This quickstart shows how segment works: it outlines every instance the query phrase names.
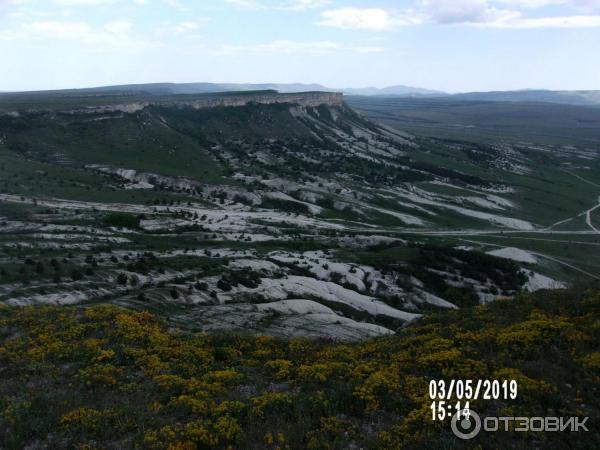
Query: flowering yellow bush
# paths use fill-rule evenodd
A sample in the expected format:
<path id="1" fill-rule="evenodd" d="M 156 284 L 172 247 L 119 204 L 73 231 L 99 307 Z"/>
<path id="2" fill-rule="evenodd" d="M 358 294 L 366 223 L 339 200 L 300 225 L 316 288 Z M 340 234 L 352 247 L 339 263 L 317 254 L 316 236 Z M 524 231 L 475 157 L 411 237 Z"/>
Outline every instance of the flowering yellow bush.
<path id="1" fill-rule="evenodd" d="M 567 329 L 572 326 L 569 322 L 563 319 L 554 319 L 546 316 L 540 313 L 532 313 L 529 320 L 520 323 L 501 331 L 496 337 L 496 341 L 498 345 L 507 347 L 513 350 L 518 350 L 536 345 L 542 345 L 547 344 L 562 331 Z"/>
<path id="2" fill-rule="evenodd" d="M 167 406 L 181 410 L 184 410 L 190 413 L 206 415 L 214 407 L 214 403 L 193 396 L 187 395 L 182 395 L 173 398 L 172 397 Z"/>
<path id="3" fill-rule="evenodd" d="M 583 364 L 585 367 L 591 370 L 595 370 L 600 372 L 600 352 L 593 352 L 591 353 L 586 355 L 582 358 Z"/>
<path id="4" fill-rule="evenodd" d="M 153 381 L 160 387 L 165 390 L 173 392 L 192 392 L 197 390 L 203 385 L 200 381 L 193 378 L 189 379 L 176 375 L 168 374 L 164 374 L 153 377 Z"/>
<path id="5" fill-rule="evenodd" d="M 264 417 L 266 411 L 269 410 L 280 411 L 288 407 L 292 404 L 293 398 L 291 394 L 288 393 L 272 392 L 270 393 L 266 393 L 260 396 L 254 397 L 251 399 L 252 407 L 252 413 L 258 417 Z"/>
<path id="6" fill-rule="evenodd" d="M 298 368 L 298 375 L 299 379 L 310 381 L 314 381 L 323 382 L 327 381 L 332 375 L 336 371 L 342 370 L 345 366 L 340 363 L 316 363 L 318 364 L 302 365 Z"/>
<path id="7" fill-rule="evenodd" d="M 130 311 L 114 306 L 0 308 L 0 447 L 12 450 L 24 448 L 125 448 L 186 450 L 199 449 L 332 449 L 359 448 L 393 449 L 406 448 L 458 448 L 446 423 L 431 421 L 429 381 L 433 379 L 515 379 L 520 390 L 516 400 L 480 402 L 472 406 L 483 415 L 512 414 L 544 415 L 549 412 L 595 417 L 600 416 L 600 405 L 589 393 L 597 391 L 600 356 L 596 344 L 600 338 L 600 296 L 595 294 L 571 301 L 557 298 L 526 296 L 496 304 L 428 316 L 390 336 L 352 344 L 303 339 L 282 340 L 238 335 L 214 335 L 174 330 L 150 313 Z M 541 448 L 598 448 L 584 440 L 592 434 L 569 434 L 565 441 L 553 441 L 559 434 L 536 435 L 534 443 L 528 433 L 520 433 L 521 441 L 503 440 L 501 432 L 473 441 L 473 446 L 528 448 L 532 445 Z"/>
<path id="8" fill-rule="evenodd" d="M 78 408 L 67 413 L 61 416 L 59 422 L 61 426 L 68 428 L 79 428 L 91 432 L 95 432 L 102 426 L 108 426 L 107 420 L 115 418 L 115 413 L 110 410 L 99 411 L 95 409 L 87 408 Z"/>
<path id="9" fill-rule="evenodd" d="M 504 380 L 516 380 L 518 387 L 518 395 L 527 399 L 531 398 L 538 395 L 551 395 L 556 393 L 556 387 L 553 385 L 543 380 L 536 380 L 525 375 L 519 369 L 513 368 L 500 368 L 492 374 L 493 379 Z"/>
<path id="10" fill-rule="evenodd" d="M 400 370 L 396 367 L 390 367 L 388 370 L 375 372 L 368 376 L 365 381 L 356 388 L 354 392 L 358 398 L 365 402 L 367 411 L 377 410 L 380 406 L 381 400 L 398 392 L 400 388 Z"/>
<path id="11" fill-rule="evenodd" d="M 206 419 L 198 419 L 192 420 L 186 423 L 180 423 L 170 426 L 165 426 L 157 430 L 151 430 L 145 433 L 144 438 L 144 445 L 148 448 L 156 449 L 173 448 L 177 449 L 200 448 L 214 448 L 236 443 L 242 431 L 236 419 L 227 416 L 223 416 L 214 421 Z"/>
<path id="12" fill-rule="evenodd" d="M 265 362 L 265 367 L 273 374 L 275 378 L 280 379 L 284 379 L 290 376 L 293 365 L 291 361 L 283 359 L 276 359 Z"/>
<path id="13" fill-rule="evenodd" d="M 79 370 L 78 375 L 89 387 L 96 384 L 114 385 L 117 384 L 119 375 L 123 370 L 111 364 L 95 364 L 93 365 Z"/>
<path id="14" fill-rule="evenodd" d="M 246 410 L 247 406 L 246 403 L 240 401 L 226 400 L 217 405 L 215 408 L 213 408 L 215 414 L 222 415 L 238 415 Z"/>

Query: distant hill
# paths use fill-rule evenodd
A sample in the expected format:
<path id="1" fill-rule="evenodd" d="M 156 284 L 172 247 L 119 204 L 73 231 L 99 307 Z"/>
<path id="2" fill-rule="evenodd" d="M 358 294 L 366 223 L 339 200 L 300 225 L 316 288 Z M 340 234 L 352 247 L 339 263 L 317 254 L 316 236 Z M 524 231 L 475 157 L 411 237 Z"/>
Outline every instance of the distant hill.
<path id="1" fill-rule="evenodd" d="M 339 92 L 341 90 L 337 89 L 329 88 L 319 84 L 291 83 L 286 84 L 276 83 L 266 83 L 264 84 L 222 84 L 219 86 L 226 88 L 231 91 L 236 90 L 242 91 L 247 90 L 276 90 L 282 93 L 301 92 L 324 91 L 335 91 Z"/>
<path id="2" fill-rule="evenodd" d="M 354 88 L 332 88 L 320 84 L 290 83 L 215 83 L 199 82 L 197 83 L 155 83 L 116 85 L 77 89 L 33 91 L 19 93 L 0 91 L 0 97 L 14 94 L 61 96 L 119 95 L 153 95 L 163 96 L 168 95 L 197 94 L 275 90 L 281 93 L 308 92 L 340 92 L 352 96 L 419 98 L 442 98 L 447 100 L 468 101 L 517 102 L 538 102 L 586 106 L 593 106 L 600 105 L 600 90 L 576 91 L 527 90 L 507 91 L 472 92 L 453 94 L 440 91 L 402 85 L 397 85 L 381 88 L 374 87 Z"/>
<path id="3" fill-rule="evenodd" d="M 320 84 L 290 83 L 263 83 L 259 84 L 243 83 L 158 83 L 115 85 L 89 88 L 45 91 L 32 91 L 27 94 L 54 94 L 75 95 L 80 94 L 89 95 L 95 93 L 108 94 L 119 93 L 123 94 L 142 93 L 153 95 L 166 95 L 212 93 L 240 91 L 276 90 L 282 93 L 323 91 L 328 92 L 342 92 L 349 95 L 412 96 L 433 96 L 448 95 L 443 92 L 405 86 L 400 85 L 383 88 L 368 87 L 364 88 L 345 88 L 339 89 L 324 86 Z"/>
<path id="4" fill-rule="evenodd" d="M 81 95 L 92 95 L 96 93 L 104 95 L 109 94 L 135 94 L 164 95 L 195 94 L 241 91 L 253 91 L 276 90 L 282 93 L 323 91 L 330 92 L 339 91 L 316 84 L 273 84 L 269 83 L 259 84 L 248 84 L 226 83 L 222 84 L 201 82 L 199 83 L 159 83 L 137 84 L 117 85 L 87 88 L 77 89 L 53 90 L 4 93 L 5 94 L 24 94 L 33 95 L 37 94 L 66 95 L 70 96 Z"/>
<path id="5" fill-rule="evenodd" d="M 368 87 L 366 88 L 348 88 L 342 89 L 342 92 L 348 95 L 377 96 L 399 96 L 408 97 L 431 96 L 444 96 L 449 95 L 441 91 L 430 90 L 401 85 L 387 87 L 383 88 Z"/>
<path id="6" fill-rule="evenodd" d="M 473 92 L 450 94 L 440 91 L 398 85 L 384 88 L 369 87 L 365 88 L 352 88 L 340 89 L 344 94 L 354 96 L 385 97 L 424 98 L 432 98 L 461 101 L 512 102 L 545 103 L 551 103 L 582 106 L 593 106 L 600 105 L 600 90 L 573 91 L 530 90 L 508 91 Z"/>
<path id="7" fill-rule="evenodd" d="M 453 94 L 448 94 L 444 92 L 398 85 L 379 89 L 374 87 L 341 89 L 344 94 L 356 96 L 401 97 L 417 98 L 422 97 L 461 101 L 509 102 L 550 103 L 583 106 L 593 106 L 600 105 L 600 90 L 576 91 L 527 90 L 507 91 L 472 92 Z"/>
<path id="8" fill-rule="evenodd" d="M 561 91 L 539 90 L 523 90 L 521 91 L 504 91 L 476 92 L 457 94 L 451 96 L 452 99 L 461 100 L 486 101 L 509 102 L 544 102 L 575 105 L 600 105 L 600 91 Z"/>

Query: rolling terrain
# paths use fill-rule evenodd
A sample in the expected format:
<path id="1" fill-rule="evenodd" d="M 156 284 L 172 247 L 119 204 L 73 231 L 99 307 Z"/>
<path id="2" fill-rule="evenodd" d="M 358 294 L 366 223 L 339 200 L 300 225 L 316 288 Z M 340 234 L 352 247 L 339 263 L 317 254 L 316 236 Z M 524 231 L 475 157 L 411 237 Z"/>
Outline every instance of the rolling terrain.
<path id="1" fill-rule="evenodd" d="M 75 304 L 109 303 L 156 311 L 182 326 L 210 330 L 234 330 L 279 336 L 311 336 L 348 340 L 390 334 L 429 311 L 460 308 L 539 288 L 559 288 L 600 278 L 598 205 L 600 193 L 597 147 L 501 141 L 487 143 L 411 134 L 393 127 L 393 120 L 371 121 L 348 106 L 337 93 L 281 94 L 266 92 L 169 96 L 115 95 L 65 97 L 58 101 L 45 95 L 10 100 L 0 104 L 0 269 L 0 301 L 8 305 Z"/>
<path id="2" fill-rule="evenodd" d="M 28 94 L 0 98 L 0 448 L 302 449 L 397 448 L 597 448 L 597 433 L 486 433 L 466 443 L 452 436 L 448 422 L 433 419 L 427 383 L 432 379 L 515 379 L 520 393 L 515 400 L 474 401 L 470 407 L 483 415 L 586 416 L 598 423 L 598 281 L 600 277 L 600 171 L 596 109 L 539 104 L 503 104 L 343 97 L 334 92 L 278 93 L 270 90 L 254 92 L 164 94 L 129 93 Z M 450 124 L 472 124 L 457 131 Z"/>

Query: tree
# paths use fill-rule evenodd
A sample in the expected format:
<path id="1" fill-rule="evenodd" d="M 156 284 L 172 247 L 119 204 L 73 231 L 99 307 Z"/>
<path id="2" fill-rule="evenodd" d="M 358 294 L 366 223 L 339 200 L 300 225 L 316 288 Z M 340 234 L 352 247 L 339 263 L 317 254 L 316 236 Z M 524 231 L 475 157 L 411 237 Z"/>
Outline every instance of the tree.
<path id="1" fill-rule="evenodd" d="M 222 290 L 226 292 L 227 292 L 231 291 L 232 287 L 228 281 L 222 278 L 217 282 L 217 287 Z"/>
<path id="2" fill-rule="evenodd" d="M 84 277 L 83 273 L 76 269 L 74 269 L 71 274 L 71 277 L 73 281 L 79 281 L 83 279 Z"/>
<path id="3" fill-rule="evenodd" d="M 117 282 L 121 285 L 126 286 L 128 282 L 128 278 L 126 274 L 124 273 L 119 273 L 119 274 L 117 277 Z"/>
<path id="4" fill-rule="evenodd" d="M 110 213 L 104 220 L 107 225 L 112 227 L 133 228 L 139 228 L 140 218 L 132 214 L 126 213 Z"/>

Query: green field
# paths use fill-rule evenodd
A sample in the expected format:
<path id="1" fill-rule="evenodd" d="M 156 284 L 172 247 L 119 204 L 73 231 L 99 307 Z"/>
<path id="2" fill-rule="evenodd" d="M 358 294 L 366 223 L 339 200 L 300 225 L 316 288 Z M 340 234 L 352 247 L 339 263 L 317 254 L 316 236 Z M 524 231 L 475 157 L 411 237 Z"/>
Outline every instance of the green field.
<path id="1" fill-rule="evenodd" d="M 500 140 L 509 140 L 515 142 L 531 142 L 547 144 L 579 145 L 593 147 L 600 143 L 598 132 L 600 125 L 600 108 L 592 107 L 540 103 L 478 101 L 443 99 L 396 98 L 374 97 L 347 97 L 349 104 L 374 120 L 381 121 L 397 128 L 419 135 L 476 141 L 496 142 Z"/>

